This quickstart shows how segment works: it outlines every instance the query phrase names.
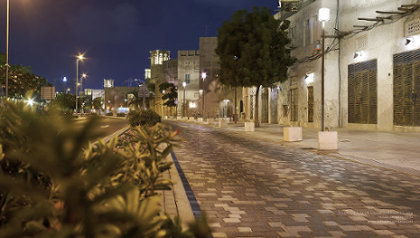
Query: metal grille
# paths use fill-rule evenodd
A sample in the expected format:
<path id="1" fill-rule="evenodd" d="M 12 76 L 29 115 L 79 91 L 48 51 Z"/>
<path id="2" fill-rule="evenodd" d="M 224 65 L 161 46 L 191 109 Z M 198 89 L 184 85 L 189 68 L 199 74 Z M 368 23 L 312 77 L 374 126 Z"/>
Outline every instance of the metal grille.
<path id="1" fill-rule="evenodd" d="M 405 35 L 408 36 L 415 35 L 420 33 L 420 19 L 416 19 L 405 23 Z"/>
<path id="2" fill-rule="evenodd" d="M 420 49 L 415 51 L 412 51 L 394 55 L 394 85 L 393 89 L 394 109 L 394 124 L 402 126 L 420 126 L 420 97 L 420 79 Z"/>
<path id="3" fill-rule="evenodd" d="M 377 124 L 377 59 L 370 61 L 354 64 L 348 66 L 348 119 L 349 123 L 373 124 Z"/>
<path id="4" fill-rule="evenodd" d="M 313 86 L 309 86 L 311 87 L 308 87 L 308 122 L 313 122 L 314 112 L 314 93 Z"/>
<path id="5" fill-rule="evenodd" d="M 297 121 L 298 119 L 298 92 L 297 87 L 296 89 L 292 89 L 290 90 L 291 94 L 291 121 Z"/>

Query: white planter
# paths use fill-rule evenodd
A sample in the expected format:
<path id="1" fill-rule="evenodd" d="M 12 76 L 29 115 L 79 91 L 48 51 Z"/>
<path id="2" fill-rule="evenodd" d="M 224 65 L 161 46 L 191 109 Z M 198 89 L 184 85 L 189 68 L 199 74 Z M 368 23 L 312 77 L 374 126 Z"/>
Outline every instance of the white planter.
<path id="1" fill-rule="evenodd" d="M 168 116 L 164 116 L 164 120 L 168 120 Z"/>
<path id="2" fill-rule="evenodd" d="M 302 127 L 284 127 L 283 129 L 283 133 L 284 141 L 291 142 L 301 141 L 303 140 L 302 131 Z"/>
<path id="3" fill-rule="evenodd" d="M 246 132 L 254 132 L 255 130 L 255 123 L 253 122 L 245 122 L 245 127 L 244 127 Z"/>
<path id="4" fill-rule="evenodd" d="M 196 120 L 198 121 L 196 122 L 203 123 L 204 119 L 203 121 L 203 117 L 202 119 L 201 117 Z"/>
<path id="5" fill-rule="evenodd" d="M 194 122 L 195 121 L 194 117 L 190 117 L 188 121 Z"/>
<path id="6" fill-rule="evenodd" d="M 218 127 L 221 128 L 228 126 L 227 125 L 226 121 L 222 119 L 219 119 L 218 123 Z"/>
<path id="7" fill-rule="evenodd" d="M 318 133 L 318 149 L 321 150 L 338 150 L 338 135 L 337 131 L 321 131 L 319 132 Z"/>

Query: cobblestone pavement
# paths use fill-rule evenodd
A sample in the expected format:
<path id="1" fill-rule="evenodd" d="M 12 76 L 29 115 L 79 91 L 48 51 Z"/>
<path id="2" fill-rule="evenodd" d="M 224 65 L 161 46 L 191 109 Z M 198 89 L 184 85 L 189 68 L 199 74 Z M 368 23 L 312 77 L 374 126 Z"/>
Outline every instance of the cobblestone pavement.
<path id="1" fill-rule="evenodd" d="M 202 210 L 206 212 L 213 230 L 213 237 L 381 237 L 420 237 L 420 178 L 413 177 L 390 170 L 360 164 L 308 151 L 294 149 L 268 142 L 260 143 L 244 132 L 227 132 L 222 129 L 212 128 L 199 125 L 176 122 L 169 122 L 173 127 L 180 130 L 184 141 L 181 146 L 175 149 L 175 153 Z"/>

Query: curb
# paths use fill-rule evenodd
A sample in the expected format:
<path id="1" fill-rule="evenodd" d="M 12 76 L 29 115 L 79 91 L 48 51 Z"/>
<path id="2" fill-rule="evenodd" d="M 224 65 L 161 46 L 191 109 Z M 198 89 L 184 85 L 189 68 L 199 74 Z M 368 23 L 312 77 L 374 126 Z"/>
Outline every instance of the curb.
<path id="1" fill-rule="evenodd" d="M 119 136 L 123 134 L 128 130 L 129 130 L 130 126 L 127 126 L 117 131 L 110 135 L 103 138 L 104 142 L 108 142 L 113 138 L 117 136 Z"/>
<path id="2" fill-rule="evenodd" d="M 168 160 L 172 160 L 174 164 L 163 176 L 173 181 L 172 189 L 168 191 L 161 191 L 162 199 L 162 208 L 163 212 L 172 217 L 179 216 L 182 222 L 182 226 L 184 229 L 188 228 L 188 224 L 194 222 L 196 217 L 196 213 L 193 209 L 193 205 L 190 199 L 191 194 L 195 197 L 192 192 L 191 188 L 188 183 L 180 167 L 177 159 L 173 151 L 169 157 L 168 155 Z M 197 203 L 196 199 L 194 203 Z M 196 204 L 198 208 L 199 210 L 198 204 Z"/>

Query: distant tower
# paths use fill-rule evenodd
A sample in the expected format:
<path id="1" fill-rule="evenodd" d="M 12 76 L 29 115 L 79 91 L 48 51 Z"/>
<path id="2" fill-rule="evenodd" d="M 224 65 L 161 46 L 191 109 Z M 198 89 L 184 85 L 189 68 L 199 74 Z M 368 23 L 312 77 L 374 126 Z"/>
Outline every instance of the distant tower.
<path id="1" fill-rule="evenodd" d="M 170 60 L 170 51 L 164 50 L 154 50 L 150 51 L 151 66 L 156 65 L 162 65 L 164 61 L 166 61 Z"/>
<path id="2" fill-rule="evenodd" d="M 151 78 L 151 69 L 145 69 L 145 80 L 147 80 Z"/>
<path id="3" fill-rule="evenodd" d="M 104 88 L 113 88 L 114 86 L 114 80 L 110 79 L 104 79 Z"/>

